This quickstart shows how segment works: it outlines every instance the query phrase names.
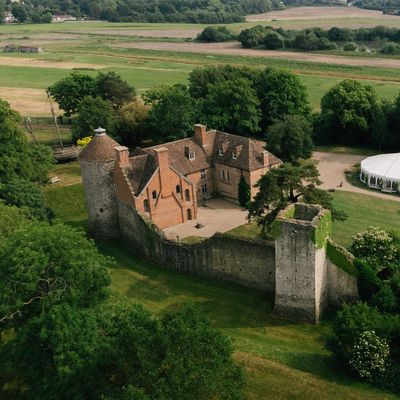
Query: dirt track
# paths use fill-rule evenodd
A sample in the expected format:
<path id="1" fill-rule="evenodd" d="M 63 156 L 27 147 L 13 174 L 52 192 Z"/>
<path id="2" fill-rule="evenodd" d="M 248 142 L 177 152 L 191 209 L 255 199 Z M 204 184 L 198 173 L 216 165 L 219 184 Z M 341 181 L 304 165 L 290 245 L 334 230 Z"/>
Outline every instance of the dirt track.
<path id="1" fill-rule="evenodd" d="M 388 68 L 400 68 L 400 59 L 374 58 L 363 58 L 329 55 L 300 52 L 274 51 L 247 49 L 242 48 L 240 44 L 236 42 L 220 43 L 183 43 L 161 42 L 134 42 L 132 43 L 111 44 L 110 47 L 121 48 L 130 48 L 154 50 L 161 50 L 183 52 L 199 53 L 221 55 L 247 56 L 254 57 L 277 58 L 300 61 L 305 61 L 319 63 L 342 65 L 379 67 Z"/>
<path id="2" fill-rule="evenodd" d="M 295 8 L 290 8 L 285 10 L 268 12 L 263 14 L 249 15 L 246 18 L 247 21 L 260 21 L 283 20 L 316 20 L 342 18 L 366 18 L 377 19 L 377 23 L 383 20 L 398 20 L 400 24 L 400 16 L 386 15 L 379 11 L 362 9 L 354 7 L 297 7 Z"/>
<path id="3" fill-rule="evenodd" d="M 5 66 L 15 66 L 47 68 L 55 68 L 66 69 L 81 68 L 102 69 L 108 67 L 105 65 L 82 63 L 70 62 L 41 59 L 34 58 L 14 57 L 0 56 L 0 65 Z"/>

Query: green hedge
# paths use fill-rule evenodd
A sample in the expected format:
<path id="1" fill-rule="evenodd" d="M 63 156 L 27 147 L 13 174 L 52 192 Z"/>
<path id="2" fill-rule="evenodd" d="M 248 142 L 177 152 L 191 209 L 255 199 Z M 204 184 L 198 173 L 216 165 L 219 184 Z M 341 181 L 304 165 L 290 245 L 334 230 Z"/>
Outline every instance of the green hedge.
<path id="1" fill-rule="evenodd" d="M 358 277 L 358 272 L 354 265 L 353 261 L 353 257 L 351 253 L 350 253 L 345 249 L 341 246 L 329 239 L 327 243 L 327 248 L 326 250 L 328 259 L 335 265 L 343 270 L 353 276 Z"/>

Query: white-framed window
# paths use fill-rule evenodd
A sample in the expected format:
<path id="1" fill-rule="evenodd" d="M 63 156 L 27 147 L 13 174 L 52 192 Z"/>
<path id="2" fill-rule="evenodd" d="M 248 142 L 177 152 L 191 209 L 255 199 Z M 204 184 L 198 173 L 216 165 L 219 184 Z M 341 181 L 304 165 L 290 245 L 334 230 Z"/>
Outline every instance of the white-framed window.
<path id="1" fill-rule="evenodd" d="M 233 150 L 232 155 L 232 159 L 235 159 L 233 160 L 237 159 L 237 156 L 235 152 Z"/>
<path id="2" fill-rule="evenodd" d="M 203 184 L 201 187 L 201 191 L 203 194 L 207 193 L 208 189 L 207 188 L 207 184 Z"/>
<path id="3" fill-rule="evenodd" d="M 195 159 L 195 155 L 194 151 L 190 150 L 189 151 L 188 156 L 189 160 L 193 160 Z"/>
<path id="4" fill-rule="evenodd" d="M 219 151 L 219 156 L 223 156 L 223 151 L 220 147 L 218 151 Z"/>
<path id="5" fill-rule="evenodd" d="M 206 177 L 206 171 L 205 169 L 201 169 L 200 171 L 201 179 L 205 179 Z"/>

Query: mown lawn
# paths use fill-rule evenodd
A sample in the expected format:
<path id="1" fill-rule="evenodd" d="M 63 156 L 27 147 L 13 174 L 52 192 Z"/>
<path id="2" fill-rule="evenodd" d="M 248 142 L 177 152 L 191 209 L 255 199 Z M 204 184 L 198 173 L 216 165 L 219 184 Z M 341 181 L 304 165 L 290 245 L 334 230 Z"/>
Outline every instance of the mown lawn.
<path id="1" fill-rule="evenodd" d="M 345 211 L 348 215 L 347 221 L 334 221 L 332 225 L 332 236 L 337 242 L 345 246 L 350 244 L 352 236 L 357 233 L 364 230 L 370 226 L 376 226 L 387 229 L 400 229 L 400 201 L 387 200 L 372 196 L 356 193 L 341 191 L 332 192 L 335 207 Z"/>

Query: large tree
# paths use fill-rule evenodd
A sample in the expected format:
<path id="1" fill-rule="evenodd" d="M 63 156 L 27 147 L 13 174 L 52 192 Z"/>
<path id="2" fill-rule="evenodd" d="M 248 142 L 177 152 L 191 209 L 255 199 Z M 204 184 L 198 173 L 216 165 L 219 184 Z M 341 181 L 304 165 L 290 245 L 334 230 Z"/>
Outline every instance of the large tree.
<path id="1" fill-rule="evenodd" d="M 259 102 L 255 92 L 252 88 L 250 82 L 244 78 L 237 78 L 239 79 L 226 81 L 208 85 L 208 93 L 202 102 L 202 122 L 213 128 L 232 133 L 243 135 L 250 135 L 259 133 L 260 129 L 259 125 L 261 116 L 258 108 Z"/>
<path id="2" fill-rule="evenodd" d="M 68 117 L 76 113 L 80 103 L 86 96 L 94 96 L 96 93 L 96 82 L 94 78 L 88 75 L 75 72 L 58 81 L 47 89 L 47 90 Z"/>
<path id="3" fill-rule="evenodd" d="M 12 4 L 11 10 L 12 14 L 16 20 L 17 19 L 19 22 L 24 23 L 28 18 L 28 14 L 24 5 L 14 2 Z"/>
<path id="4" fill-rule="evenodd" d="M 196 115 L 197 109 L 195 101 L 190 95 L 186 86 L 181 84 L 176 84 L 172 86 L 164 86 L 151 90 L 145 94 L 145 100 L 147 104 L 152 105 L 148 115 L 148 121 L 149 131 L 155 141 L 160 142 L 165 142 L 184 138 L 192 134 L 193 127 L 193 123 L 196 119 Z"/>
<path id="5" fill-rule="evenodd" d="M 261 177 L 259 181 L 256 185 L 259 190 L 250 205 L 249 210 L 249 215 L 257 220 L 258 224 L 262 226 L 264 231 L 269 231 L 273 222 L 280 212 L 290 203 L 295 203 L 299 201 L 303 201 L 312 204 L 318 204 L 332 211 L 332 217 L 339 219 L 345 219 L 346 215 L 342 212 L 335 209 L 332 203 L 332 198 L 328 192 L 322 190 L 317 187 L 320 184 L 318 171 L 314 165 L 294 166 L 287 162 L 279 167 L 271 170 Z"/>
<path id="6" fill-rule="evenodd" d="M 353 80 L 344 80 L 333 87 L 325 94 L 321 101 L 321 112 L 317 124 L 317 138 L 320 143 L 331 143 L 347 145 L 366 145 L 371 143 L 374 128 L 379 116 L 379 105 L 377 96 L 373 88 L 368 85 L 364 85 L 357 81 Z"/>
<path id="7" fill-rule="evenodd" d="M 127 103 L 133 100 L 136 94 L 135 89 L 131 86 L 117 74 L 114 72 L 109 72 L 105 73 L 99 72 L 95 80 L 95 88 L 96 94 L 105 100 L 107 100 L 116 108 L 121 108 L 123 104 Z"/>
<path id="8" fill-rule="evenodd" d="M 99 97 L 85 96 L 79 104 L 76 117 L 74 120 L 73 135 L 74 140 L 84 137 L 92 135 L 94 130 L 100 126 L 105 129 L 112 136 L 114 135 L 117 122 L 117 116 L 111 104 Z"/>
<path id="9" fill-rule="evenodd" d="M 293 163 L 297 162 L 300 158 L 306 159 L 310 157 L 312 153 L 313 142 L 312 141 L 312 127 L 310 122 L 304 117 L 300 115 L 285 115 L 282 120 L 275 123 L 268 128 L 266 136 L 267 147 L 272 153 L 276 155 L 284 161 Z"/>
<path id="10" fill-rule="evenodd" d="M 255 87 L 261 104 L 261 110 L 262 116 L 261 127 L 264 130 L 275 121 L 281 119 L 286 115 L 294 114 L 301 115 L 305 117 L 309 117 L 311 109 L 309 104 L 307 90 L 305 86 L 300 80 L 298 76 L 289 71 L 271 68 L 266 68 L 261 73 L 258 81 Z"/>
<path id="11" fill-rule="evenodd" d="M 0 337 L 0 397 L 17 399 L 19 394 L 34 400 L 44 399 L 75 400 L 85 399 L 186 400 L 194 398 L 201 400 L 211 399 L 238 400 L 242 398 L 243 380 L 242 368 L 232 361 L 233 346 L 229 339 L 211 327 L 207 321 L 191 308 L 185 308 L 155 317 L 139 306 L 135 306 L 115 295 L 111 297 L 109 290 L 110 279 L 106 267 L 111 265 L 111 260 L 99 254 L 93 241 L 88 240 L 84 233 L 64 225 L 30 224 L 9 234 L 0 245 L 0 333 L 10 332 L 5 341 Z"/>
<path id="12" fill-rule="evenodd" d="M 49 148 L 42 145 L 28 145 L 27 139 L 23 132 L 19 127 L 20 117 L 18 113 L 10 108 L 8 103 L 0 99 L 0 183 L 6 183 L 17 178 L 32 181 L 43 182 L 47 181 L 47 174 L 52 164 L 53 157 Z"/>

